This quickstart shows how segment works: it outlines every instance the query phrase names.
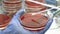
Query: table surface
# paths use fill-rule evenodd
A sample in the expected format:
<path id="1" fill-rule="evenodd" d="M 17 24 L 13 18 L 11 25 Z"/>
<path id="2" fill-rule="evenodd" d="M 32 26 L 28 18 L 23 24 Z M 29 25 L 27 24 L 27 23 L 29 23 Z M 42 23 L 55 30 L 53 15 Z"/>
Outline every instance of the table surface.
<path id="1" fill-rule="evenodd" d="M 55 21 L 55 18 L 53 22 L 54 23 L 52 23 L 50 28 L 49 29 L 45 34 L 60 34 L 60 26 L 59 28 Z"/>

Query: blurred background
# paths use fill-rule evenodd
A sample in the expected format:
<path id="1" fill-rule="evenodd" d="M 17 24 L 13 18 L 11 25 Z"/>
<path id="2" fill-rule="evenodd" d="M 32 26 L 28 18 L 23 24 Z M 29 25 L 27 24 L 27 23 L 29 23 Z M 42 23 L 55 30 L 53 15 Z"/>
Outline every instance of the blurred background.
<path id="1" fill-rule="evenodd" d="M 59 12 L 55 15 L 55 17 L 53 18 L 54 20 L 53 20 L 53 23 L 51 25 L 49 29 L 49 30 L 47 30 L 47 32 L 45 34 L 60 34 L 60 13 Z M 46 1 L 46 4 L 49 4 L 49 5 L 54 5 L 54 6 L 57 6 L 60 7 L 60 0 L 43 0 Z M 3 0 L 0 0 L 0 13 L 3 13 L 4 9 L 2 4 L 3 4 Z M 53 12 L 55 12 L 55 11 L 51 11 L 50 13 L 53 14 Z M 19 5 L 21 7 L 21 5 Z M 14 10 L 15 12 L 16 10 Z M 10 10 L 9 12 L 11 12 Z M 20 9 L 20 8 L 18 10 Z M 58 10 L 58 9 L 57 9 Z M 48 12 L 49 13 L 49 12 Z"/>

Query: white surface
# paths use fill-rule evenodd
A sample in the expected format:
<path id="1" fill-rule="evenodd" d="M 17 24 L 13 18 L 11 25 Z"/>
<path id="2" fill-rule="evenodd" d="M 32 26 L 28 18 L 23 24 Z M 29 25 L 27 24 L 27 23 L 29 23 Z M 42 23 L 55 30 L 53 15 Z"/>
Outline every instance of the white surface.
<path id="1" fill-rule="evenodd" d="M 55 22 L 55 20 L 54 20 L 51 26 L 47 32 L 44 34 L 60 34 L 60 28 L 58 28 L 57 24 Z"/>

